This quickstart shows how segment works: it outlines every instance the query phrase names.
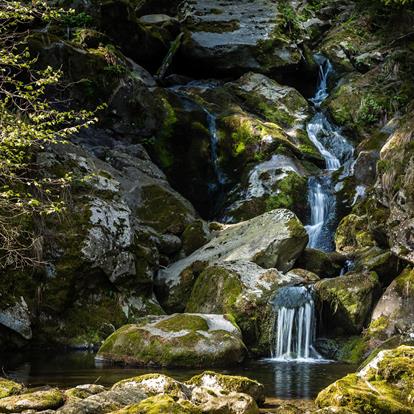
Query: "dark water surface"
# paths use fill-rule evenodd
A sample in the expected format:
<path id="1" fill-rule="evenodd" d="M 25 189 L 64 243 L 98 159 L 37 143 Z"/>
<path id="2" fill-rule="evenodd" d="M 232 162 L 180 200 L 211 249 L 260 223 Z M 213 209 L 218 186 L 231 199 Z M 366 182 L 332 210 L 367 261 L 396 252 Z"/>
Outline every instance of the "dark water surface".
<path id="1" fill-rule="evenodd" d="M 52 385 L 64 388 L 86 383 L 97 383 L 108 386 L 122 379 L 147 373 L 159 372 L 173 377 L 178 380 L 186 380 L 204 370 L 197 369 L 125 368 L 95 364 L 93 352 L 72 352 L 55 354 L 46 351 L 14 356 L 0 355 L 0 366 L 3 372 L 0 376 L 6 375 L 11 378 L 31 386 Z M 270 360 L 248 361 L 238 366 L 226 369 L 213 369 L 217 372 L 236 375 L 243 375 L 257 380 L 264 384 L 267 396 L 282 399 L 313 399 L 321 389 L 348 373 L 356 370 L 356 366 L 337 363 L 316 363 L 278 362 Z"/>

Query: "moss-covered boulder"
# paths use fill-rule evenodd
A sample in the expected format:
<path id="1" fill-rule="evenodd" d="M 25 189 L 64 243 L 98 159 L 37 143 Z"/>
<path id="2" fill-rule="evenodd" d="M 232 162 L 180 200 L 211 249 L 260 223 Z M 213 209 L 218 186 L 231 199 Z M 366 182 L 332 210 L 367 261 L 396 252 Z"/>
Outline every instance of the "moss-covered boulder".
<path id="1" fill-rule="evenodd" d="M 29 410 L 41 411 L 44 410 L 56 410 L 64 404 L 64 400 L 63 393 L 57 389 L 51 389 L 11 396 L 0 399 L 0 413 L 18 413 Z"/>
<path id="2" fill-rule="evenodd" d="M 345 257 L 339 254 L 335 253 L 327 253 L 316 249 L 306 248 L 302 253 L 298 259 L 295 264 L 298 267 L 307 270 L 316 274 L 321 278 L 330 278 L 335 277 L 340 275 L 341 271 L 344 266 L 346 259 Z"/>
<path id="3" fill-rule="evenodd" d="M 281 209 L 269 212 L 245 222 L 227 226 L 221 231 L 208 243 L 187 257 L 160 271 L 157 276 L 158 293 L 163 306 L 167 309 L 173 311 L 182 311 L 189 297 L 196 278 L 207 265 L 218 260 L 225 261 L 241 260 L 254 262 L 264 268 L 276 268 L 283 271 L 289 270 L 306 245 L 308 237 L 304 227 L 293 213 L 288 210 Z"/>
<path id="4" fill-rule="evenodd" d="M 408 339 L 414 335 L 414 272 L 411 268 L 407 268 L 396 278 L 386 290 L 375 307 L 372 315 L 370 324 L 365 334 L 368 345 L 371 349 L 381 345 L 395 336 Z"/>
<path id="5" fill-rule="evenodd" d="M 380 286 L 377 274 L 374 272 L 367 272 L 365 273 L 348 273 L 343 276 L 330 279 L 325 279 L 320 281 L 315 284 L 315 291 L 317 300 L 320 304 L 322 311 L 322 323 L 325 328 L 331 334 L 358 334 L 366 324 L 373 306 L 379 294 Z"/>
<path id="6" fill-rule="evenodd" d="M 380 413 L 413 414 L 412 393 L 414 377 L 414 347 L 403 346 L 393 350 L 381 351 L 372 361 L 356 374 L 351 374 L 335 382 L 319 393 L 315 403 L 320 407 L 329 407 L 341 409 L 348 409 L 356 413 Z"/>
<path id="7" fill-rule="evenodd" d="M 0 399 L 11 396 L 16 394 L 20 394 L 24 389 L 23 385 L 8 379 L 2 378 L 0 378 Z"/>
<path id="8" fill-rule="evenodd" d="M 219 374 L 211 371 L 206 371 L 201 374 L 193 377 L 185 383 L 193 387 L 205 387 L 210 388 L 217 393 L 228 394 L 233 392 L 238 393 L 248 394 L 259 404 L 263 404 L 265 399 L 264 388 L 263 384 L 245 377 Z"/>
<path id="9" fill-rule="evenodd" d="M 269 300 L 278 287 L 290 284 L 301 283 L 305 281 L 300 276 L 280 273 L 275 269 L 264 269 L 252 262 L 240 261 L 229 261 L 215 264 L 206 268 L 196 280 L 186 307 L 186 312 L 191 312 L 219 314 L 231 314 L 242 331 L 244 342 L 251 352 L 261 355 L 268 355 L 271 341 L 271 334 L 274 321 L 274 312 Z"/>
<path id="10" fill-rule="evenodd" d="M 190 388 L 184 384 L 162 374 L 146 374 L 139 376 L 126 379 L 118 382 L 112 386 L 112 390 L 135 389 L 139 389 L 149 396 L 155 396 L 161 394 L 167 394 L 175 399 L 188 399 L 191 393 Z"/>
<path id="11" fill-rule="evenodd" d="M 146 399 L 137 404 L 130 405 L 120 410 L 114 411 L 110 414 L 181 414 L 201 414 L 204 412 L 189 401 L 181 400 L 176 401 L 175 399 L 168 395 L 158 395 Z"/>
<path id="12" fill-rule="evenodd" d="M 124 326 L 111 335 L 102 345 L 97 355 L 97 360 L 110 361 L 132 365 L 145 365 L 187 367 L 221 366 L 239 363 L 244 359 L 246 348 L 242 341 L 239 328 L 222 315 L 184 314 L 175 314 L 170 316 L 145 318 L 138 324 Z"/>

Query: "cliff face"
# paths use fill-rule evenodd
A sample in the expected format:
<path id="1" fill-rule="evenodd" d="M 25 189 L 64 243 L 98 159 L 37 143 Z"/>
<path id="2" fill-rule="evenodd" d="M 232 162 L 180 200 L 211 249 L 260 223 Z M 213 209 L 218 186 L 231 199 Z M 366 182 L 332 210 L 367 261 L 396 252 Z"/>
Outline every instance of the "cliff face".
<path id="1" fill-rule="evenodd" d="M 72 17 L 57 26 L 34 22 L 24 40 L 32 54 L 38 56 L 38 65 L 61 68 L 69 86 L 63 91 L 71 106 L 91 108 L 106 102 L 97 124 L 71 138 L 71 143 L 53 145 L 36 154 L 36 163 L 43 178 L 59 178 L 69 174 L 74 178 L 67 201 L 68 211 L 63 217 L 50 216 L 39 230 L 41 265 L 34 268 L 8 268 L 1 274 L 0 303 L 0 346 L 53 343 L 74 346 L 98 345 L 114 330 L 141 317 L 166 313 L 170 297 L 179 298 L 174 309 L 219 309 L 235 317 L 252 352 L 266 354 L 269 343 L 270 312 L 264 300 L 251 296 L 252 285 L 264 275 L 270 278 L 261 288 L 266 299 L 281 285 L 311 282 L 323 277 L 337 277 L 346 260 L 352 262 L 350 278 L 329 291 L 329 281 L 320 282 L 319 303 L 330 302 L 323 309 L 335 314 L 335 321 L 352 320 L 350 331 L 357 336 L 370 324 L 371 311 L 387 287 L 386 296 L 394 293 L 400 272 L 414 264 L 414 185 L 413 136 L 414 58 L 411 9 L 404 11 L 337 1 L 290 2 L 212 1 L 177 2 L 148 0 L 139 2 L 110 0 L 103 2 L 61 2 L 76 9 Z M 328 81 L 329 96 L 320 108 L 355 147 L 354 161 L 345 175 L 343 167 L 332 175 L 336 200 L 335 220 L 341 219 L 335 238 L 337 254 L 304 250 L 307 237 L 296 216 L 282 208 L 292 210 L 304 224 L 309 224 L 308 178 L 322 174 L 326 162 L 309 135 L 308 123 L 315 113 L 315 103 L 309 100 L 314 93 L 319 67 L 315 54 L 323 55 L 334 65 Z M 231 298 L 221 307 L 208 300 L 196 282 L 199 275 L 216 277 Z M 361 312 L 354 312 L 353 282 L 364 293 L 367 273 L 372 279 Z M 183 262 L 188 264 L 179 275 L 181 281 L 172 287 L 162 279 Z M 408 324 L 391 322 L 386 337 L 409 335 Z M 222 252 L 213 261 L 204 257 L 220 244 L 232 269 L 219 262 Z M 330 325 L 323 334 L 339 336 L 347 334 Z M 379 319 L 384 305 L 377 305 L 370 327 Z M 293 267 L 297 259 L 298 277 L 282 275 Z M 240 234 L 226 223 L 243 222 Z M 364 351 L 372 346 L 372 338 L 363 337 Z M 235 247 L 236 241 L 248 247 L 248 254 Z M 258 319 L 262 308 L 267 310 L 263 323 Z M 29 226 L 39 226 L 35 219 Z"/>

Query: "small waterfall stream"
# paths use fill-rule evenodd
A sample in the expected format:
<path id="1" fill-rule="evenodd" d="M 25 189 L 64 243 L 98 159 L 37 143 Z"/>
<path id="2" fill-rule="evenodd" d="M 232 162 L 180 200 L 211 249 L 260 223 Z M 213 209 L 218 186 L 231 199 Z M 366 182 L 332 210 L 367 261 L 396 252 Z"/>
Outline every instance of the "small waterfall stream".
<path id="1" fill-rule="evenodd" d="M 316 321 L 312 288 L 305 286 L 292 286 L 279 289 L 272 303 L 277 313 L 277 320 L 274 330 L 274 334 L 275 342 L 272 351 L 272 357 L 277 360 L 289 361 L 290 360 L 320 360 L 322 358 L 315 349 L 313 345 L 316 337 Z"/>
<path id="2" fill-rule="evenodd" d="M 332 124 L 321 109 L 321 105 L 328 96 L 328 80 L 333 71 L 331 62 L 318 54 L 315 58 L 320 68 L 319 80 L 315 95 L 311 100 L 317 112 L 307 125 L 307 132 L 309 137 L 323 157 L 326 163 L 326 168 L 321 175 L 310 177 L 308 181 L 308 200 L 311 213 L 309 223 L 306 227 L 309 235 L 309 247 L 327 251 L 334 251 L 334 233 L 336 222 L 336 200 L 334 184 L 332 177 L 333 172 L 344 166 L 343 176 L 347 175 L 351 165 L 354 151 L 353 147 L 342 134 L 340 128 Z"/>

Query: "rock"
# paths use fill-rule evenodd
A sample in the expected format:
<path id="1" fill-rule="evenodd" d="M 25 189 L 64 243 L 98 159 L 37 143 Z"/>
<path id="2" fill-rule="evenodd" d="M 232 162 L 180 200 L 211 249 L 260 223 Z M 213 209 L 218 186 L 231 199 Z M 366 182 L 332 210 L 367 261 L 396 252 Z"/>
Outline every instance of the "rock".
<path id="1" fill-rule="evenodd" d="M 398 274 L 401 266 L 397 257 L 393 255 L 391 251 L 382 249 L 378 247 L 372 247 L 370 248 L 366 248 L 358 252 L 353 265 L 353 270 L 358 271 L 372 271 L 376 272 L 382 285 L 387 287 Z"/>
<path id="2" fill-rule="evenodd" d="M 92 395 L 95 395 L 105 391 L 106 390 L 104 386 L 96 384 L 83 384 L 67 390 L 64 393 L 66 400 L 71 399 L 83 399 L 87 398 Z"/>
<path id="3" fill-rule="evenodd" d="M 269 212 L 248 221 L 233 225 L 229 225 L 208 243 L 193 253 L 188 257 L 177 262 L 166 269 L 162 269 L 158 274 L 157 279 L 160 294 L 164 289 L 164 297 L 161 297 L 162 306 L 169 310 L 183 310 L 187 301 L 196 278 L 207 265 L 219 260 L 224 262 L 238 260 L 252 261 L 265 268 L 276 268 L 283 271 L 289 270 L 306 245 L 308 237 L 304 228 L 295 215 L 290 211 L 281 209 Z"/>
<path id="4" fill-rule="evenodd" d="M 414 347 L 402 346 L 393 350 L 382 351 L 367 365 L 355 374 L 350 374 L 332 384 L 320 392 L 315 403 L 320 407 L 331 407 L 332 411 L 346 409 L 356 413 L 390 413 L 413 414 L 412 393 L 414 377 Z"/>
<path id="5" fill-rule="evenodd" d="M 389 217 L 385 226 L 392 252 L 399 257 L 414 264 L 414 250 L 412 237 L 414 225 L 414 211 L 413 207 L 414 181 L 413 175 L 414 167 L 414 153 L 412 149 L 414 121 L 412 116 L 414 112 L 410 112 L 405 118 L 400 121 L 398 129 L 390 136 L 380 152 L 380 160 L 378 163 L 378 175 L 375 187 L 378 201 L 389 209 Z"/>
<path id="6" fill-rule="evenodd" d="M 330 278 L 334 277 L 339 276 L 343 267 L 345 263 L 346 258 L 340 254 L 334 253 L 327 253 L 316 249 L 306 248 L 296 262 L 295 265 L 299 267 L 307 270 L 316 274 L 321 278 Z"/>
<path id="7" fill-rule="evenodd" d="M 181 400 L 176 401 L 170 395 L 158 395 L 146 399 L 137 404 L 131 405 L 120 410 L 112 412 L 112 414 L 150 414 L 154 413 L 165 414 L 203 414 L 201 410 L 190 402 Z"/>
<path id="8" fill-rule="evenodd" d="M 302 283 L 303 279 L 299 276 L 290 274 L 285 275 L 274 269 L 264 269 L 254 263 L 240 260 L 218 263 L 205 269 L 196 280 L 186 307 L 186 312 L 224 314 L 230 314 L 235 320 L 242 332 L 244 341 L 250 351 L 260 355 L 268 355 L 271 341 L 271 334 L 275 315 L 270 300 L 279 286 Z"/>
<path id="9" fill-rule="evenodd" d="M 113 390 L 101 392 L 95 395 L 92 395 L 84 399 L 69 400 L 63 407 L 56 411 L 59 414 L 103 414 L 118 410 L 128 405 L 138 403 L 147 398 L 147 395 L 140 390 L 133 388 L 126 388 L 119 390 Z"/>
<path id="10" fill-rule="evenodd" d="M 224 7 L 211 0 L 197 0 L 181 12 L 186 17 L 185 24 L 187 32 L 181 51 L 182 58 L 186 63 L 186 67 L 205 68 L 205 72 L 208 76 L 217 75 L 232 75 L 245 72 L 250 70 L 269 73 L 280 72 L 298 64 L 301 58 L 299 50 L 296 44 L 288 39 L 281 40 L 276 34 L 272 37 L 273 32 L 277 32 L 277 9 L 273 3 L 265 0 L 261 0 L 253 4 L 246 0 L 240 1 L 227 1 Z M 207 73 L 207 68 L 211 69 Z"/>
<path id="11" fill-rule="evenodd" d="M 253 398 L 248 395 L 239 393 L 232 393 L 225 395 L 214 396 L 209 393 L 204 394 L 205 398 L 204 402 L 200 405 L 202 412 L 206 413 L 217 414 L 223 413 L 236 414 L 259 414 L 259 409 L 256 403 Z"/>
<path id="12" fill-rule="evenodd" d="M 0 399 L 0 412 L 5 413 L 19 413 L 28 410 L 34 410 L 39 411 L 51 409 L 56 409 L 63 405 L 64 401 L 62 392 L 57 389 L 53 388 L 48 390 L 38 391 L 18 395 L 14 395 Z"/>
<path id="13" fill-rule="evenodd" d="M 182 235 L 183 243 L 183 251 L 185 255 L 189 255 L 201 247 L 209 241 L 211 237 L 209 228 L 205 222 L 201 220 L 199 220 L 187 226 Z"/>
<path id="14" fill-rule="evenodd" d="M 26 302 L 22 296 L 16 303 L 10 306 L 6 306 L 2 309 L 0 309 L 0 324 L 3 325 L 22 336 L 23 338 L 28 340 L 32 338 L 32 333 L 30 315 L 28 307 Z"/>
<path id="15" fill-rule="evenodd" d="M 239 329 L 223 315 L 185 314 L 175 314 L 167 316 L 143 318 L 141 322 L 134 325 L 127 325 L 119 329 L 104 342 L 97 355 L 98 360 L 118 362 L 130 365 L 144 365 L 190 367 L 219 366 L 240 363 L 244 358 L 246 349 L 242 341 Z"/>
<path id="16" fill-rule="evenodd" d="M 378 277 L 375 272 L 366 272 L 364 273 L 348 273 L 343 276 L 330 279 L 325 279 L 320 281 L 315 284 L 315 292 L 317 300 L 321 304 L 322 314 L 322 324 L 330 333 L 345 334 L 359 334 L 366 323 L 379 292 L 380 287 Z"/>
<path id="17" fill-rule="evenodd" d="M 167 394 L 175 399 L 180 399 L 184 400 L 189 398 L 191 394 L 191 389 L 186 385 L 162 374 L 146 374 L 136 377 L 130 378 L 120 381 L 113 385 L 112 390 L 135 389 L 140 390 L 149 396 L 155 396 L 161 394 Z"/>
<path id="18" fill-rule="evenodd" d="M 11 396 L 16 394 L 20 394 L 24 389 L 24 386 L 20 384 L 10 380 L 3 378 L 0 377 L 0 399 Z"/>
<path id="19" fill-rule="evenodd" d="M 306 283 L 312 284 L 320 280 L 320 278 L 317 274 L 307 270 L 299 268 L 295 268 L 287 272 L 286 276 L 291 277 L 296 277 L 301 279 Z"/>
<path id="20" fill-rule="evenodd" d="M 371 318 L 371 322 L 365 334 L 366 338 L 369 342 L 369 346 L 371 349 L 380 345 L 394 336 L 400 336 L 403 338 L 414 338 L 414 269 L 406 268 L 391 284 L 386 290 L 375 307 Z"/>
<path id="21" fill-rule="evenodd" d="M 211 371 L 206 371 L 201 374 L 193 377 L 187 381 L 188 386 L 205 388 L 219 395 L 227 395 L 233 393 L 239 393 L 246 394 L 253 398 L 258 404 L 263 404 L 265 400 L 264 386 L 260 383 L 254 380 L 252 380 L 246 377 L 235 376 L 219 374 Z M 193 397 L 193 399 L 197 399 L 197 397 Z"/>

